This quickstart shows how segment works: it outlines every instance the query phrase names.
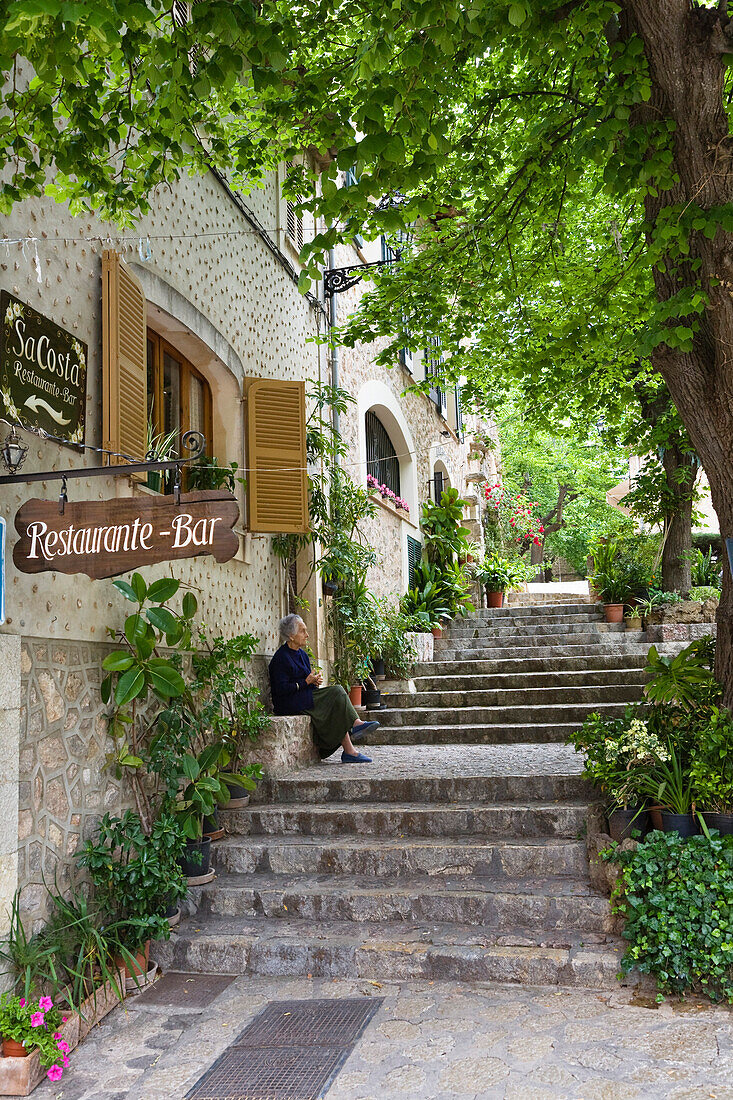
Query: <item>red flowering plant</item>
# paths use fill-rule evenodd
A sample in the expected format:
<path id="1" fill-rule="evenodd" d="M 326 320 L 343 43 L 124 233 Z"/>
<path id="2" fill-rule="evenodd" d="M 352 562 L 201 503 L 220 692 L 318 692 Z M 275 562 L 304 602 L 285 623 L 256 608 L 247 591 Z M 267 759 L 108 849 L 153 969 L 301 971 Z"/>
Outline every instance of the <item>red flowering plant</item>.
<path id="1" fill-rule="evenodd" d="M 489 508 L 496 512 L 498 520 L 508 527 L 512 539 L 524 550 L 531 544 L 539 546 L 544 529 L 539 517 L 533 511 L 537 506 L 537 502 L 531 502 L 523 492 L 514 493 L 507 490 L 498 482 L 492 485 L 485 485 L 485 495 Z"/>
<path id="2" fill-rule="evenodd" d="M 59 1080 L 69 1063 L 69 1045 L 62 1037 L 60 1029 L 68 1017 L 62 1016 L 49 996 L 42 996 L 38 999 L 28 999 L 5 993 L 0 1000 L 0 1033 L 4 1039 L 12 1039 L 24 1046 L 29 1054 L 38 1047 L 40 1064 L 47 1069 L 47 1076 L 53 1081 Z"/>

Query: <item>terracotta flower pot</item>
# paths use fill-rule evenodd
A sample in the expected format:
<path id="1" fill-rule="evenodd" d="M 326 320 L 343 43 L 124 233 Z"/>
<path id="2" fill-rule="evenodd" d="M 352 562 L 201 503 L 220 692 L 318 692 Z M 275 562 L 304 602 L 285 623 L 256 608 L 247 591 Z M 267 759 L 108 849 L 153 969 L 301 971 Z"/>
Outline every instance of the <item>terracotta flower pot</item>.
<path id="1" fill-rule="evenodd" d="M 349 698 L 353 706 L 362 706 L 362 685 L 353 685 L 349 691 Z"/>
<path id="2" fill-rule="evenodd" d="M 504 595 L 503 591 L 495 592 L 487 591 L 486 595 L 487 599 L 487 606 L 491 608 L 499 608 L 503 607 Z"/>
<path id="3" fill-rule="evenodd" d="M 22 1044 L 11 1038 L 2 1037 L 2 1051 L 3 1057 L 27 1057 L 29 1052 Z"/>
<path id="4" fill-rule="evenodd" d="M 116 966 L 120 969 L 124 971 L 125 978 L 139 977 L 147 973 L 149 962 L 149 953 L 150 941 L 147 941 L 142 949 L 134 954 L 134 964 L 127 959 L 120 956 L 115 957 L 114 961 Z"/>
<path id="5" fill-rule="evenodd" d="M 624 604 L 604 604 L 605 620 L 608 623 L 619 623 L 623 622 L 623 618 Z"/>
<path id="6" fill-rule="evenodd" d="M 430 630 L 434 638 L 438 639 L 442 638 L 443 634 L 442 627 L 435 627 Z"/>

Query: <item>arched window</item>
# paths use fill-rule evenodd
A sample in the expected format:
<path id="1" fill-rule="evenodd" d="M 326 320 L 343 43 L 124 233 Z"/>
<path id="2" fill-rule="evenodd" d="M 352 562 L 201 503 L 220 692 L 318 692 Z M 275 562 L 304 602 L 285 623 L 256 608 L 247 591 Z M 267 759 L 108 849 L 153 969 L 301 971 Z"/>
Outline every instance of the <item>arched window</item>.
<path id="1" fill-rule="evenodd" d="M 401 496 L 400 481 L 400 463 L 390 438 L 385 428 L 377 416 L 372 411 L 367 411 L 365 415 L 365 427 L 367 474 L 372 476 L 381 484 L 392 490 L 397 496 Z"/>

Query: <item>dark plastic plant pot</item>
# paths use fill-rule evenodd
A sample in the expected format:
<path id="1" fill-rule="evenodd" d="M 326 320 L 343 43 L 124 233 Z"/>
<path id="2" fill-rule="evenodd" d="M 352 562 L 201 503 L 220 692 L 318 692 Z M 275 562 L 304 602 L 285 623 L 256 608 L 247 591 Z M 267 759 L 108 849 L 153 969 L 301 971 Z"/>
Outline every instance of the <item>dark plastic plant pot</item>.
<path id="1" fill-rule="evenodd" d="M 372 689 L 366 688 L 363 692 L 363 702 L 367 709 L 379 709 L 381 706 L 381 689 Z"/>
<path id="2" fill-rule="evenodd" d="M 166 900 L 165 909 L 163 915 L 166 918 L 171 918 L 178 912 L 180 903 L 177 894 L 171 893 Z"/>
<path id="3" fill-rule="evenodd" d="M 383 659 L 378 659 L 373 662 L 372 667 L 372 678 L 385 679 L 385 663 Z"/>
<path id="4" fill-rule="evenodd" d="M 722 835 L 729 835 L 733 834 L 733 814 L 728 813 L 704 812 L 702 815 L 708 828 L 717 830 Z"/>
<path id="5" fill-rule="evenodd" d="M 208 874 L 210 870 L 211 850 L 211 841 L 209 837 L 203 837 L 197 841 L 187 840 L 185 854 L 181 857 L 180 864 L 184 875 L 188 878 L 196 878 Z"/>
<path id="6" fill-rule="evenodd" d="M 503 606 L 504 596 L 504 592 L 498 592 L 486 591 L 487 607 L 492 608 L 500 608 Z"/>
<path id="7" fill-rule="evenodd" d="M 698 834 L 699 831 L 697 819 L 690 814 L 678 814 L 665 810 L 661 810 L 662 826 L 664 832 L 678 832 L 681 836 L 686 837 Z"/>
<path id="8" fill-rule="evenodd" d="M 617 809 L 610 813 L 608 818 L 609 832 L 613 840 L 620 843 L 627 838 L 631 838 L 633 832 L 638 831 L 642 839 L 646 835 L 650 825 L 648 812 L 637 807 L 630 809 Z"/>
<path id="9" fill-rule="evenodd" d="M 242 807 L 248 803 L 251 791 L 239 784 L 233 782 L 227 781 L 226 785 L 229 793 L 229 799 L 227 806 L 233 808 Z"/>
<path id="10" fill-rule="evenodd" d="M 324 579 L 322 583 L 322 589 L 325 596 L 333 596 L 337 592 L 339 587 L 338 582 Z"/>

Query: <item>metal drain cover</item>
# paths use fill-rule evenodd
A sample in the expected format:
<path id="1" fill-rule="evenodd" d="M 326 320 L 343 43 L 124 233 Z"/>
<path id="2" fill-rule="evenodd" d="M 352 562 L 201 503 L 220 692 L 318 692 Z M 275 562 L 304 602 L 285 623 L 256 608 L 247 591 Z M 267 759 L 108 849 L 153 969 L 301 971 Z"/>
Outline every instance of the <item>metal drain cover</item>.
<path id="1" fill-rule="evenodd" d="M 350 1047 L 356 1042 L 381 1003 L 381 999 L 363 998 L 324 999 L 272 1002 L 256 1017 L 235 1042 L 236 1046 L 256 1047 L 275 1046 L 297 1046 L 306 1047 L 323 1045 L 343 1048 Z"/>
<path id="2" fill-rule="evenodd" d="M 188 1095 L 190 1100 L 318 1100 L 350 1054 L 348 1049 L 320 1047 L 310 1048 L 300 1047 L 251 1049 L 239 1046 L 229 1048 Z"/>
<path id="3" fill-rule="evenodd" d="M 202 1009 L 206 1007 L 236 979 L 236 975 L 228 975 L 171 971 L 166 973 L 137 999 L 139 1004 L 175 1007 L 186 1009 Z"/>
<path id="4" fill-rule="evenodd" d="M 383 1002 L 383 998 L 334 998 L 272 1002 L 253 1020 L 188 1093 L 187 1100 L 320 1100 L 345 1062 L 366 1026 Z"/>

